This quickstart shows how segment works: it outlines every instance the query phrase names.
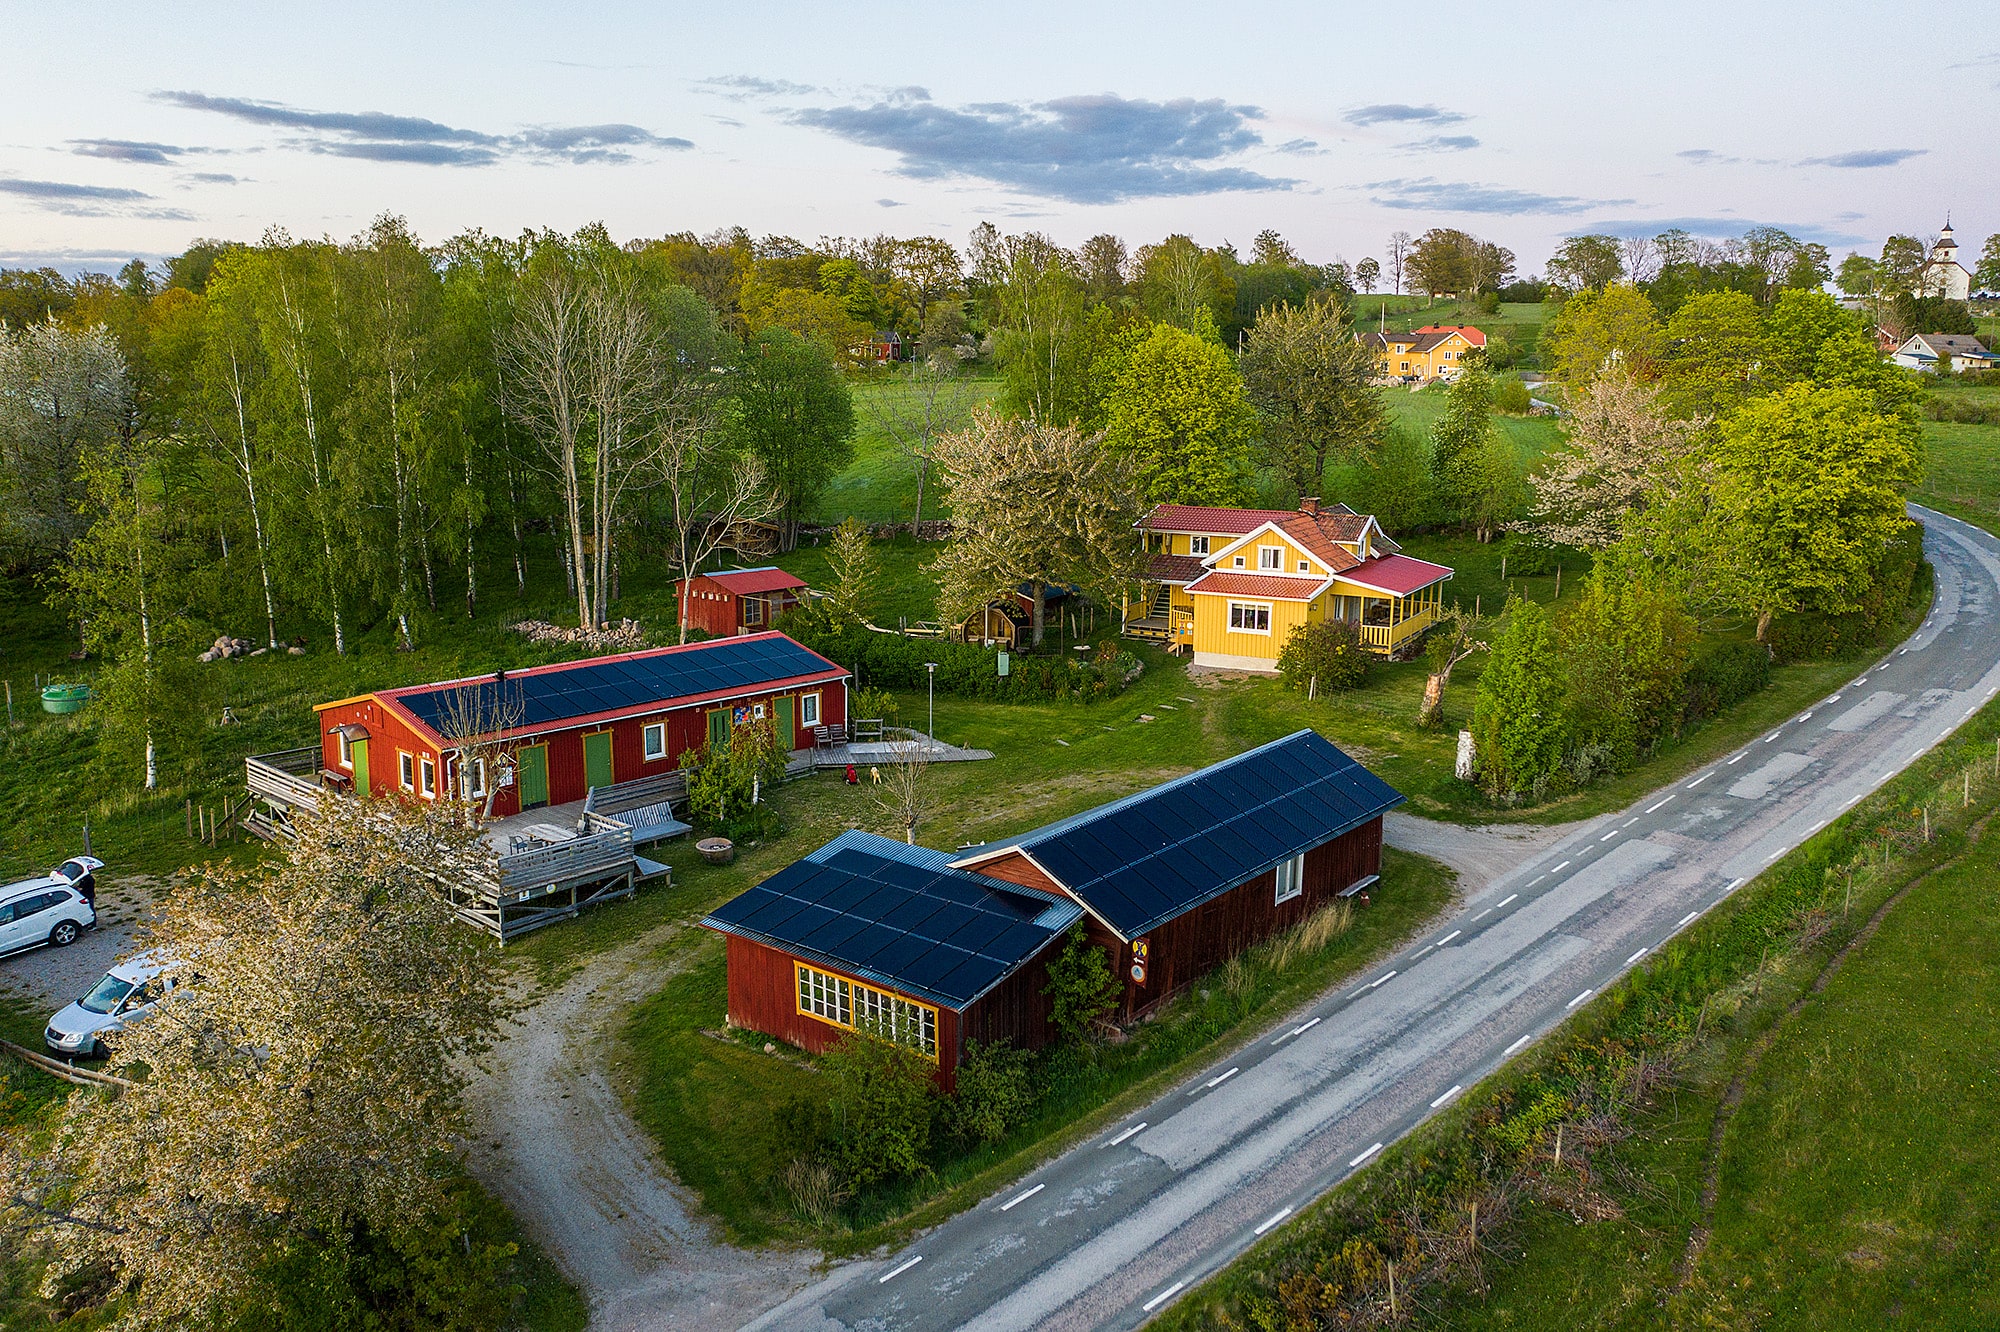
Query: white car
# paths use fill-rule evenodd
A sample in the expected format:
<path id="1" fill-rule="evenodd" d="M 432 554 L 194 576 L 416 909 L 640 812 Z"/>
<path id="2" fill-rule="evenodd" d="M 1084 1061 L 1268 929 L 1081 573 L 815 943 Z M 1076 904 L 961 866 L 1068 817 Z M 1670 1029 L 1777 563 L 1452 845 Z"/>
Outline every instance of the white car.
<path id="1" fill-rule="evenodd" d="M 87 1057 L 107 1054 L 106 1044 L 129 1024 L 146 1016 L 175 986 L 174 978 L 166 974 L 172 964 L 157 953 L 142 953 L 115 966 L 82 998 L 66 1006 L 51 1019 L 45 1031 L 45 1044 L 52 1053 L 67 1057 Z"/>
<path id="2" fill-rule="evenodd" d="M 96 923 L 94 908 L 95 885 L 94 872 L 104 864 L 92 857 L 73 857 L 45 875 L 0 887 L 0 956 L 47 944 L 68 946 Z"/>

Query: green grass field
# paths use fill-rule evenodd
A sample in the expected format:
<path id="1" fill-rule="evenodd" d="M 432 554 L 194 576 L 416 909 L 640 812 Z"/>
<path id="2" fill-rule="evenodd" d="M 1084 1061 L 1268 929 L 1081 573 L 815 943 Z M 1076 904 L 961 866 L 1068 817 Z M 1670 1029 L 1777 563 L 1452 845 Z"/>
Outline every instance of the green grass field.
<path id="1" fill-rule="evenodd" d="M 871 524 L 906 523 L 912 519 L 916 497 L 915 465 L 884 426 L 884 414 L 900 405 L 906 410 L 916 395 L 909 385 L 892 375 L 884 374 L 855 384 L 856 431 L 854 457 L 821 498 L 815 515 L 823 522 L 838 522 L 851 515 Z M 998 378 L 969 376 L 958 385 L 957 399 L 966 411 L 992 400 L 1001 389 Z M 932 478 L 925 482 L 924 518 L 949 518 L 949 511 L 939 501 Z"/>

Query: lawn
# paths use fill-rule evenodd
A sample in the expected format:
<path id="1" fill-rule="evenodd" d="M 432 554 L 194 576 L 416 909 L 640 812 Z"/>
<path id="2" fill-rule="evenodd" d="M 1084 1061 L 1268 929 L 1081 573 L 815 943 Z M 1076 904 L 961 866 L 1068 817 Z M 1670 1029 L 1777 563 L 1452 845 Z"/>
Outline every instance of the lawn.
<path id="1" fill-rule="evenodd" d="M 857 382 L 854 387 L 856 426 L 853 461 L 832 482 L 818 504 L 815 516 L 823 522 L 838 522 L 851 515 L 872 524 L 907 523 L 912 518 L 916 496 L 916 480 L 913 462 L 884 427 L 884 413 L 913 404 L 916 395 L 907 382 L 886 372 Z M 969 376 L 959 383 L 965 409 L 990 401 L 1001 389 L 998 378 Z M 929 478 L 925 485 L 924 512 L 926 519 L 950 517 Z"/>
<path id="2" fill-rule="evenodd" d="M 1924 434 L 1928 455 L 1927 476 L 1911 498 L 1991 529 L 2000 518 L 2000 425 L 1968 424 L 1925 421 Z M 2000 387 L 1972 387 L 1950 383 L 1932 390 L 1940 399 L 1972 402 L 1991 408 L 2000 408 Z"/>

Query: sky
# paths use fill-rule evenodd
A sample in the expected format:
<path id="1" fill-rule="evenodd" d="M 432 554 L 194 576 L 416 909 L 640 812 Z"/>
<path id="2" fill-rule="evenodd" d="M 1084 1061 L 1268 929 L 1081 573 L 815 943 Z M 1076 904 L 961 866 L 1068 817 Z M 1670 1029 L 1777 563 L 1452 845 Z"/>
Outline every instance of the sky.
<path id="1" fill-rule="evenodd" d="M 961 245 L 980 221 L 1073 244 L 1110 230 L 1134 246 L 1177 232 L 1246 252 L 1258 231 L 1275 228 L 1309 261 L 1379 257 L 1390 232 L 1454 226 L 1511 247 L 1532 274 L 1566 234 L 1653 234 L 1673 225 L 1718 238 L 1773 224 L 1843 254 L 1899 231 L 1929 238 L 1950 215 L 1969 253 L 2000 224 L 2000 32 L 1967 10 L 1903 4 L 1630 3 L 1278 4 L 790 4 L 392 4 L 0 3 L 9 54 L 0 111 L 0 265 L 112 270 L 133 256 L 156 261 L 201 237 L 352 236 L 389 211 L 430 241 L 475 227 L 497 235 L 602 222 L 620 239 L 740 225 L 757 235 L 938 235 Z"/>

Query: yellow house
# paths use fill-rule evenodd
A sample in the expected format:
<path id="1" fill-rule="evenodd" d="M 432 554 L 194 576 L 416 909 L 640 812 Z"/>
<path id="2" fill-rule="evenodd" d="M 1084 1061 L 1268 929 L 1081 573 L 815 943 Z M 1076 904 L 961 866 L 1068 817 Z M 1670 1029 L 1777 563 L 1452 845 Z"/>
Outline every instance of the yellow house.
<path id="1" fill-rule="evenodd" d="M 1125 632 L 1192 652 L 1195 665 L 1273 672 L 1280 647 L 1292 627 L 1328 618 L 1355 622 L 1368 649 L 1391 656 L 1411 646 L 1440 613 L 1443 583 L 1453 575 L 1450 568 L 1404 556 L 1373 517 L 1308 498 L 1299 510 L 1248 510 L 1159 505 L 1139 521 L 1149 559 L 1140 604 L 1126 607 Z"/>
<path id="2" fill-rule="evenodd" d="M 1376 352 L 1378 378 L 1396 382 L 1425 383 L 1438 379 L 1448 382 L 1458 377 L 1469 354 L 1486 348 L 1487 340 L 1483 332 L 1471 326 L 1426 326 L 1411 332 L 1397 333 L 1370 332 L 1357 334 L 1357 338 Z"/>

